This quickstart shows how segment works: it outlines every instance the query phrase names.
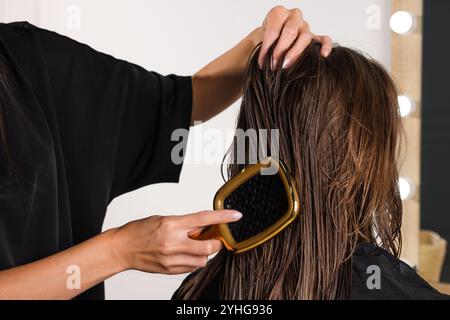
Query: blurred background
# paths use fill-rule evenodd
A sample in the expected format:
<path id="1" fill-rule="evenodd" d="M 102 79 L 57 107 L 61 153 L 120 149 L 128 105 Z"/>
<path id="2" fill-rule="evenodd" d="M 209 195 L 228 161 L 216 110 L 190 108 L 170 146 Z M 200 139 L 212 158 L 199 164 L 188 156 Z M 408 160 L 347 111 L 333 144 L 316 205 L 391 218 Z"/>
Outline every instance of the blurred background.
<path id="1" fill-rule="evenodd" d="M 403 151 L 399 184 L 404 203 L 403 248 L 402 258 L 435 286 L 448 293 L 450 278 L 449 252 L 444 264 L 447 248 L 445 239 L 450 239 L 450 210 L 447 203 L 450 193 L 450 94 L 448 79 L 450 68 L 448 53 L 450 49 L 450 27 L 446 22 L 450 14 L 450 0 L 294 0 L 290 1 L 254 0 L 132 0 L 0 0 L 0 21 L 5 22 L 26 20 L 40 27 L 52 30 L 88 44 L 98 50 L 164 74 L 190 75 L 238 42 L 261 23 L 269 10 L 276 5 L 301 8 L 314 33 L 330 35 L 336 43 L 361 50 L 379 61 L 391 71 L 401 87 L 403 94 L 399 96 L 400 110 L 404 120 L 407 143 Z M 214 194 L 223 182 L 220 171 L 220 161 L 231 141 L 235 119 L 239 105 L 239 101 L 229 109 L 205 124 L 191 130 L 186 158 L 191 160 L 183 166 L 180 184 L 161 184 L 145 187 L 115 199 L 109 207 L 104 224 L 104 230 L 153 214 L 183 214 L 211 208 Z M 106 299 L 168 299 L 185 276 L 166 276 L 127 271 L 106 281 Z M 224 133 L 222 140 L 212 140 L 203 133 L 212 127 Z M 211 153 L 212 163 L 204 163 L 194 159 L 205 150 Z"/>

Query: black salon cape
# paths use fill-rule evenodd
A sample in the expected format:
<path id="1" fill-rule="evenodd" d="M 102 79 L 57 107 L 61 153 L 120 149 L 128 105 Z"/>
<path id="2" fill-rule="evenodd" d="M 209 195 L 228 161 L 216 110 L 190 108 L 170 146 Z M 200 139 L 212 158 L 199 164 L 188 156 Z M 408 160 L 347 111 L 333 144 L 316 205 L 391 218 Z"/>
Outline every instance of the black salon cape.
<path id="1" fill-rule="evenodd" d="M 432 287 L 423 279 L 409 266 L 386 251 L 376 246 L 366 243 L 362 243 L 357 248 L 352 257 L 352 277 L 351 300 L 450 300 L 450 296 L 440 293 Z M 219 300 L 220 273 L 201 294 L 199 300 Z M 187 276 L 183 283 L 187 282 L 197 271 Z M 176 297 L 178 290 L 173 295 L 172 300 Z M 379 275 L 378 282 L 374 277 Z"/>
<path id="2" fill-rule="evenodd" d="M 171 141 L 171 133 L 178 128 L 189 129 L 192 104 L 192 92 L 191 77 L 163 76 L 135 65 L 98 52 L 88 46 L 52 32 L 41 29 L 24 22 L 10 24 L 0 24 L 0 56 L 9 68 L 9 81 L 15 90 L 18 106 L 5 106 L 3 111 L 6 124 L 6 136 L 12 167 L 11 171 L 4 150 L 0 154 L 0 270 L 26 264 L 59 252 L 94 236 L 101 232 L 107 206 L 114 197 L 149 184 L 178 181 L 182 165 L 171 162 L 171 150 L 179 141 Z M 100 284 L 79 297 L 89 299 L 104 299 L 104 285 Z"/>

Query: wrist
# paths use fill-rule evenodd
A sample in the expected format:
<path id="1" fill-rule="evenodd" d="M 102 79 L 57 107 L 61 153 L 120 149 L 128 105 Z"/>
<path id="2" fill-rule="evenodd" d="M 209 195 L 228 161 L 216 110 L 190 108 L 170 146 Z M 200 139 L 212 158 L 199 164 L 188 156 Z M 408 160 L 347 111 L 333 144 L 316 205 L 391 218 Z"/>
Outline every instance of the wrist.
<path id="1" fill-rule="evenodd" d="M 120 232 L 120 228 L 114 228 L 104 232 L 100 235 L 103 239 L 106 254 L 114 267 L 117 273 L 131 269 L 131 268 L 126 258 L 126 253 L 123 245 L 122 244 L 123 240 L 122 239 L 122 233 Z"/>
<path id="2" fill-rule="evenodd" d="M 248 38 L 251 42 L 253 46 L 253 48 L 260 44 L 263 40 L 263 29 L 262 27 L 258 27 L 252 31 L 248 36 Z"/>

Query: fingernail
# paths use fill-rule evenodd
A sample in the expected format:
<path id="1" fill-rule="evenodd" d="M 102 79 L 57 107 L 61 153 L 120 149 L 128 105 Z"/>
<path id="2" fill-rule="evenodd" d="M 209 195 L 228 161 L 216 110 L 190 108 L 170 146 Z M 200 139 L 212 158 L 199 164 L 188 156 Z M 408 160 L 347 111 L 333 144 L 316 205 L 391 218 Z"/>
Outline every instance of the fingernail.
<path id="1" fill-rule="evenodd" d="M 271 69 L 274 70 L 275 70 L 275 69 L 277 65 L 277 60 L 276 59 L 272 59 Z"/>
<path id="2" fill-rule="evenodd" d="M 328 57 L 331 52 L 330 50 L 325 50 L 323 54 L 325 56 L 323 57 Z"/>
<path id="3" fill-rule="evenodd" d="M 263 67 L 263 63 L 262 62 L 258 62 L 259 68 L 262 69 Z"/>
<path id="4" fill-rule="evenodd" d="M 283 62 L 282 68 L 285 69 L 287 68 L 291 60 L 291 59 L 286 57 Z"/>
<path id="5" fill-rule="evenodd" d="M 242 213 L 235 211 L 237 212 L 233 212 L 232 214 L 232 218 L 233 220 L 237 220 L 241 219 L 243 215 L 242 214 Z"/>

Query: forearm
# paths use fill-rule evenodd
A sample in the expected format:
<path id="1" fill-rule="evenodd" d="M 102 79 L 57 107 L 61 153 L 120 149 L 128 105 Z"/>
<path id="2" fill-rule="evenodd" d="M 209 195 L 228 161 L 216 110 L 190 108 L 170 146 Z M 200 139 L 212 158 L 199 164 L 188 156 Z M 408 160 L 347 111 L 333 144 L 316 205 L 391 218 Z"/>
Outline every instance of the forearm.
<path id="1" fill-rule="evenodd" d="M 249 59 L 253 51 L 262 38 L 262 33 L 261 28 L 257 28 L 230 50 L 214 60 L 199 71 L 193 77 L 193 101 L 192 122 L 197 121 L 205 121 L 213 117 L 224 110 L 239 98 L 242 94 L 245 73 Z"/>
<path id="2" fill-rule="evenodd" d="M 215 239 L 200 241 L 188 237 L 189 232 L 209 225 L 234 222 L 240 219 L 241 215 L 232 210 L 217 210 L 212 212 L 207 211 L 181 216 L 154 216 L 130 222 L 121 227 L 110 230 L 67 250 L 35 262 L 22 266 L 0 271 L 0 299 L 70 299 L 110 277 L 120 272 L 132 269 L 152 273 L 175 274 L 188 273 L 205 266 L 208 256 L 217 252 L 221 249 L 221 242 Z M 76 283 L 79 275 L 80 284 L 79 288 L 73 288 Z"/>
<path id="3" fill-rule="evenodd" d="M 5 270 L 0 272 L 0 299 L 70 299 L 117 273 L 123 271 L 120 259 L 116 259 L 111 243 L 112 239 L 111 230 L 71 248 L 41 260 L 21 266 Z M 80 276 L 80 287 L 76 289 L 78 276 Z"/>

